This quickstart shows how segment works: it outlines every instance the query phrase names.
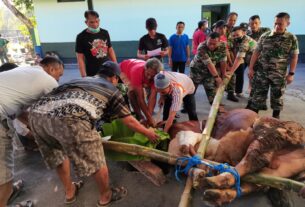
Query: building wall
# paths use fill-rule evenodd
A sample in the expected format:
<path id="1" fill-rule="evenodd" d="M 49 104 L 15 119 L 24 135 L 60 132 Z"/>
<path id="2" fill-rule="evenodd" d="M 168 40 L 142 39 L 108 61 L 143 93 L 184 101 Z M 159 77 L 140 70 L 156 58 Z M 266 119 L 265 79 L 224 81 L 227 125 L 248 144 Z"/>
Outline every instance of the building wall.
<path id="1" fill-rule="evenodd" d="M 101 27 L 109 31 L 113 45 L 118 57 L 134 57 L 136 53 L 138 41 L 141 36 L 147 33 L 145 29 L 145 20 L 149 17 L 153 17 L 157 19 L 158 23 L 158 31 L 165 34 L 168 37 L 175 32 L 175 26 L 177 21 L 184 21 L 186 25 L 185 33 L 191 38 L 193 32 L 201 18 L 201 10 L 203 5 L 230 4 L 230 11 L 235 11 L 239 13 L 238 23 L 243 22 L 247 22 L 249 17 L 255 14 L 260 14 L 263 26 L 272 27 L 275 15 L 281 11 L 285 11 L 291 14 L 291 24 L 288 29 L 292 33 L 297 34 L 300 40 L 301 52 L 305 54 L 305 27 L 299 26 L 305 20 L 305 13 L 301 10 L 305 8 L 305 0 L 295 0 L 290 5 L 284 0 L 273 0 L 269 1 L 261 0 L 257 0 L 253 2 L 242 0 L 206 0 L 202 1 L 196 0 L 181 1 L 173 0 L 156 0 L 152 1 L 142 0 L 93 0 L 94 9 L 99 12 L 101 21 Z M 69 58 L 74 58 L 74 43 L 76 35 L 85 28 L 83 13 L 87 8 L 87 2 L 57 3 L 57 0 L 34 0 L 35 12 L 37 19 L 39 33 L 44 51 L 51 50 L 57 51 L 63 56 Z M 63 46 L 57 43 L 64 43 Z"/>

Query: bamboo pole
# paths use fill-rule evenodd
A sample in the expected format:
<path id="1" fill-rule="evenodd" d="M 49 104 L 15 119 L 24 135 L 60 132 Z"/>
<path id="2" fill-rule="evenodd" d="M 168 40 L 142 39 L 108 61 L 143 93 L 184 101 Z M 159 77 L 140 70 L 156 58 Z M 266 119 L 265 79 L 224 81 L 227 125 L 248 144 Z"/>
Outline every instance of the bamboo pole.
<path id="1" fill-rule="evenodd" d="M 222 100 L 226 85 L 228 84 L 230 80 L 232 75 L 231 75 L 227 78 L 225 78 L 223 83 L 217 90 L 216 96 L 214 98 L 213 103 L 210 110 L 207 122 L 204 129 L 202 133 L 202 138 L 198 148 L 197 153 L 198 154 L 200 158 L 204 158 L 208 143 L 211 137 L 211 135 L 217 115 L 221 101 Z M 183 196 L 181 196 L 180 201 L 178 206 L 181 207 L 186 207 L 190 206 L 192 186 L 191 178 L 188 177 L 187 180 L 185 188 L 183 194 Z"/>
<path id="2" fill-rule="evenodd" d="M 118 152 L 134 155 L 144 156 L 152 159 L 167 163 L 172 165 L 176 165 L 178 157 L 167 152 L 162 151 L 138 145 L 118 142 L 112 141 L 103 141 L 103 146 L 105 149 L 112 150 Z M 255 174 L 247 175 L 241 178 L 243 181 L 255 184 L 265 185 L 284 190 L 291 190 L 295 192 L 299 192 L 299 190 L 305 187 L 305 184 L 290 179 L 272 176 L 262 174 L 258 173 L 260 174 Z M 211 164 L 221 164 L 216 162 L 207 160 L 205 159 L 201 159 L 204 161 Z M 184 201 L 186 201 L 191 198 L 187 197 Z M 185 194 L 183 193 L 183 197 L 189 194 Z"/>

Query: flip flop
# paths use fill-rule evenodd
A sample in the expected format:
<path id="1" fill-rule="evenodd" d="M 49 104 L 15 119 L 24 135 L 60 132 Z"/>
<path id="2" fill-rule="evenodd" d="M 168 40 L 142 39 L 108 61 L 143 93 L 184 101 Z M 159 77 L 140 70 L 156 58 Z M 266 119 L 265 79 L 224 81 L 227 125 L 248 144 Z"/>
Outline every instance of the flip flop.
<path id="1" fill-rule="evenodd" d="M 26 200 L 28 201 L 21 202 L 14 205 L 14 207 L 34 207 L 34 205 L 32 201 L 30 200 Z"/>
<path id="2" fill-rule="evenodd" d="M 84 183 L 82 182 L 84 181 L 79 181 L 77 182 L 72 182 L 73 185 L 75 185 L 75 192 L 72 198 L 67 199 L 66 196 L 64 202 L 66 204 L 70 204 L 74 203 L 77 199 L 78 191 L 82 188 Z"/>
<path id="3" fill-rule="evenodd" d="M 8 205 L 9 204 L 18 197 L 18 196 L 21 192 L 24 186 L 24 181 L 21 179 L 13 183 L 13 191 L 8 201 Z"/>
<path id="4" fill-rule="evenodd" d="M 102 204 L 98 201 L 96 207 L 104 207 L 109 206 L 112 202 L 120 200 L 127 196 L 128 191 L 127 190 L 126 188 L 122 187 L 117 187 L 115 188 L 111 188 L 112 193 L 110 201 L 108 203 Z"/>

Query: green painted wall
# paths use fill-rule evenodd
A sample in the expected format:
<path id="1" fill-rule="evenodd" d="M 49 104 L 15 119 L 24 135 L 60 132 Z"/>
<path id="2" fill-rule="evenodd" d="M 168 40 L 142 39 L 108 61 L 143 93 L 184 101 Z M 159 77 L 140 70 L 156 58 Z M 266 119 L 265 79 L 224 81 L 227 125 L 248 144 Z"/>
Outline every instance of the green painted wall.
<path id="1" fill-rule="evenodd" d="M 41 43 L 42 48 L 44 53 L 47 51 L 54 51 L 58 53 L 62 59 L 66 62 L 76 62 L 75 49 L 75 43 L 73 42 L 65 42 L 63 43 Z M 138 45 L 138 41 L 113 41 L 112 44 L 117 56 L 119 61 L 120 60 L 130 58 L 135 58 L 136 56 Z M 299 61 L 305 63 L 305 35 L 297 35 L 299 41 L 300 53 L 299 57 Z M 191 40 L 190 43 L 191 45 Z"/>

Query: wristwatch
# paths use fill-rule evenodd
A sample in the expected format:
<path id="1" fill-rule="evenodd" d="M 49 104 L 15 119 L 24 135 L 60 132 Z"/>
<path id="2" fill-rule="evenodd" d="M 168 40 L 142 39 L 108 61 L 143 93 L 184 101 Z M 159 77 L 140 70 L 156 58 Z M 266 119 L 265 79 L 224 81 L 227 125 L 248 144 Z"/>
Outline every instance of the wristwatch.
<path id="1" fill-rule="evenodd" d="M 292 76 L 296 73 L 294 72 L 289 72 L 288 74 L 291 76 Z"/>

